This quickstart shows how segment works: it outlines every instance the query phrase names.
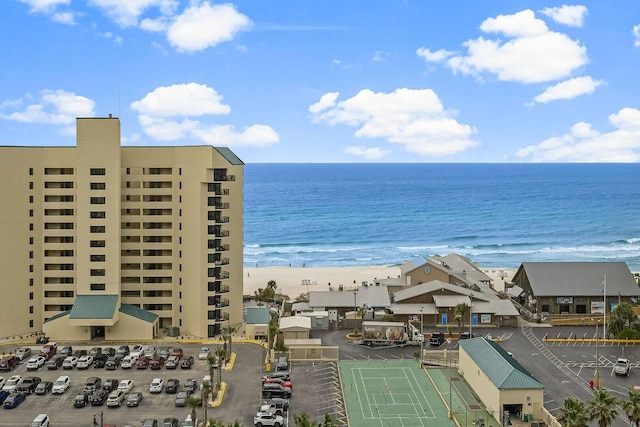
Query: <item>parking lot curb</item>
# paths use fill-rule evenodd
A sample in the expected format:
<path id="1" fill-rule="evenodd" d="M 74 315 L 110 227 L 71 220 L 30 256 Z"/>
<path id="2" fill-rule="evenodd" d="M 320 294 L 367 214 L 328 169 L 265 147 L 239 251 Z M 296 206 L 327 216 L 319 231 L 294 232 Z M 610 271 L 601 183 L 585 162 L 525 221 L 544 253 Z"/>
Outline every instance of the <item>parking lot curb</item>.
<path id="1" fill-rule="evenodd" d="M 217 407 L 221 405 L 227 386 L 227 382 L 222 382 L 220 391 L 218 393 L 216 397 L 212 402 L 207 405 L 210 407 Z"/>
<path id="2" fill-rule="evenodd" d="M 223 369 L 223 370 L 228 371 L 232 370 L 237 356 L 238 355 L 234 352 L 232 352 L 230 359 L 230 360 L 225 366 Z"/>

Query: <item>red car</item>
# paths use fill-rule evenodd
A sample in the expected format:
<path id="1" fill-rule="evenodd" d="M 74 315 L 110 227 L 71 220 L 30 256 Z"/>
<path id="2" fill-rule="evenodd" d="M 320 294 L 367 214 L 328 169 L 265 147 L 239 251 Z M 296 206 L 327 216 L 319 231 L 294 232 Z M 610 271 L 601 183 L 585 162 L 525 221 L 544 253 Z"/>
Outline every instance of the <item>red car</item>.
<path id="1" fill-rule="evenodd" d="M 149 364 L 152 370 L 157 370 L 161 369 L 164 364 L 165 360 L 163 357 L 159 356 L 154 356 L 154 357 L 150 362 Z"/>
<path id="2" fill-rule="evenodd" d="M 136 369 L 146 369 L 149 365 L 149 358 L 146 356 L 142 356 L 137 360 L 136 365 Z"/>
<path id="3" fill-rule="evenodd" d="M 9 371 L 13 369 L 13 368 L 17 366 L 20 360 L 17 356 L 6 356 L 0 360 L 0 371 Z"/>
<path id="4" fill-rule="evenodd" d="M 176 347 L 171 349 L 170 354 L 171 356 L 175 356 L 181 359 L 183 356 L 183 350 L 180 348 L 179 348 Z"/>
<path id="5" fill-rule="evenodd" d="M 292 390 L 293 386 L 291 382 L 289 381 L 284 380 L 280 378 L 267 378 L 264 383 L 274 383 L 279 384 Z"/>

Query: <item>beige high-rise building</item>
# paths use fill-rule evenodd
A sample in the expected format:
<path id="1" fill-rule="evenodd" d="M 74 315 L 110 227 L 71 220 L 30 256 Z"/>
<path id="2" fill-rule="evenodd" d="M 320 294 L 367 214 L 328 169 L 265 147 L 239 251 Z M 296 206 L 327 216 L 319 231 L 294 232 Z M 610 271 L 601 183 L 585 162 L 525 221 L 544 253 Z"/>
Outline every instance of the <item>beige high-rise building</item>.
<path id="1" fill-rule="evenodd" d="M 0 195 L 4 202 L 0 206 L 0 338 L 43 331 L 54 339 L 148 339 L 171 327 L 179 327 L 179 333 L 211 338 L 242 321 L 243 235 L 243 163 L 230 149 L 205 146 L 120 147 L 120 120 L 111 118 L 77 118 L 77 147 L 0 147 Z"/>

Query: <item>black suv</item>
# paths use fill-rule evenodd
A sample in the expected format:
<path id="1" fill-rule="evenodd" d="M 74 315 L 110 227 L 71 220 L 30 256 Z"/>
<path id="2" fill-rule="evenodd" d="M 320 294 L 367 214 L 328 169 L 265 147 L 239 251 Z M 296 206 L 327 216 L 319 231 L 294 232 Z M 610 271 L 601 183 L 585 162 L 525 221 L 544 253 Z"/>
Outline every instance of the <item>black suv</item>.
<path id="1" fill-rule="evenodd" d="M 109 357 L 107 361 L 106 362 L 106 369 L 109 370 L 114 370 L 121 365 L 122 356 L 118 355 L 114 355 L 114 356 Z"/>
<path id="2" fill-rule="evenodd" d="M 262 388 L 262 394 L 263 398 L 270 399 L 268 398 L 275 397 L 286 398 L 290 398 L 291 394 L 291 389 L 288 388 L 276 383 L 266 383 Z"/>
<path id="3" fill-rule="evenodd" d="M 120 380 L 116 379 L 109 379 L 104 382 L 103 389 L 107 390 L 109 392 L 113 391 L 117 389 L 120 382 Z"/>
<path id="4" fill-rule="evenodd" d="M 101 354 L 97 354 L 94 358 L 93 363 L 94 368 L 104 368 L 107 360 L 107 355 L 102 353 L 99 353 Z"/>
<path id="5" fill-rule="evenodd" d="M 78 394 L 74 399 L 74 407 L 79 408 L 84 407 L 88 404 L 89 396 L 90 395 L 84 394 Z"/>
<path id="6" fill-rule="evenodd" d="M 431 346 L 439 346 L 443 344 L 445 340 L 444 333 L 442 332 L 433 332 L 431 335 L 429 342 Z"/>
<path id="7" fill-rule="evenodd" d="M 168 379 L 166 383 L 165 389 L 165 393 L 169 394 L 173 394 L 177 393 L 178 389 L 179 389 L 180 383 L 178 379 Z"/>
<path id="8" fill-rule="evenodd" d="M 99 406 L 103 405 L 106 400 L 107 400 L 109 393 L 107 390 L 103 389 L 97 389 L 90 395 L 89 400 L 92 406 Z"/>
<path id="9" fill-rule="evenodd" d="M 17 386 L 15 390 L 17 392 L 23 392 L 29 394 L 34 393 L 37 386 L 41 381 L 41 377 L 27 377 L 22 379 L 22 380 Z"/>
<path id="10" fill-rule="evenodd" d="M 90 377 L 86 380 L 84 390 L 85 395 L 86 394 L 90 394 L 94 392 L 96 390 L 101 388 L 102 381 L 101 378 L 97 377 Z"/>

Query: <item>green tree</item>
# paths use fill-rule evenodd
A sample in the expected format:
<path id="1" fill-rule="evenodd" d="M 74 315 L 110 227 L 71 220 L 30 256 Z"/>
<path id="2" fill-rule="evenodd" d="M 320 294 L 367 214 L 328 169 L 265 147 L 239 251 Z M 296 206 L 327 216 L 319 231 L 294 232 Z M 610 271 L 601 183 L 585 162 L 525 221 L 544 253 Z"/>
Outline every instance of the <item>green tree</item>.
<path id="1" fill-rule="evenodd" d="M 638 318 L 630 304 L 622 302 L 616 306 L 614 310 L 612 310 L 609 316 L 608 327 L 608 335 L 618 337 L 622 331 L 637 323 Z"/>
<path id="2" fill-rule="evenodd" d="M 636 427 L 640 427 L 640 391 L 633 389 L 629 389 L 629 397 L 627 401 L 622 402 L 622 407 L 630 422 L 634 424 Z"/>
<path id="3" fill-rule="evenodd" d="M 457 323 L 458 324 L 459 332 L 460 334 L 462 332 L 462 328 L 467 314 L 468 306 L 467 304 L 463 302 L 456 305 L 454 309 L 454 319 Z"/>
<path id="4" fill-rule="evenodd" d="M 196 418 L 197 420 L 196 409 L 200 406 L 200 402 L 195 397 L 191 396 L 185 400 L 186 407 L 187 406 L 190 410 L 191 408 L 191 417 L 195 424 L 195 422 Z"/>
<path id="5" fill-rule="evenodd" d="M 325 414 L 324 418 L 321 424 L 319 424 L 319 427 L 338 427 L 338 425 L 336 421 L 331 415 L 327 414 Z"/>
<path id="6" fill-rule="evenodd" d="M 216 368 L 218 361 L 218 352 L 217 350 L 214 352 L 209 354 L 207 358 L 207 363 L 210 377 L 213 382 L 214 376 L 214 369 Z M 219 388 L 217 384 L 215 389 L 218 390 Z"/>
<path id="7" fill-rule="evenodd" d="M 559 423 L 564 427 L 588 427 L 589 415 L 584 402 L 573 397 L 569 397 L 564 400 L 564 403 L 556 417 Z"/>
<path id="8" fill-rule="evenodd" d="M 231 358 L 232 354 L 232 336 L 235 331 L 235 328 L 230 326 L 228 329 L 228 334 L 226 337 L 228 340 L 228 348 L 226 354 L 226 361 L 229 362 Z"/>
<path id="9" fill-rule="evenodd" d="M 215 352 L 215 355 L 217 359 L 217 381 L 216 390 L 220 390 L 221 388 L 222 379 L 221 381 L 222 374 L 223 362 L 225 359 L 226 355 L 226 351 L 222 348 L 218 347 Z"/>
<path id="10" fill-rule="evenodd" d="M 277 313 L 272 311 L 270 320 L 268 326 L 268 350 L 273 349 L 276 338 L 279 330 L 278 315 Z"/>
<path id="11" fill-rule="evenodd" d="M 609 427 L 617 417 L 617 413 L 616 406 L 618 402 L 616 397 L 607 390 L 603 389 L 594 389 L 594 400 L 587 401 L 587 411 L 589 415 L 589 419 L 597 422 L 598 427 Z"/>
<path id="12" fill-rule="evenodd" d="M 309 416 L 306 412 L 300 412 L 302 413 L 295 414 L 294 417 L 294 422 L 296 427 L 318 427 L 318 424 L 312 421 Z"/>
<path id="13" fill-rule="evenodd" d="M 203 414 L 204 424 L 207 425 L 207 413 L 209 397 L 213 390 L 212 385 L 210 381 L 203 381 L 202 384 L 202 398 Z"/>

